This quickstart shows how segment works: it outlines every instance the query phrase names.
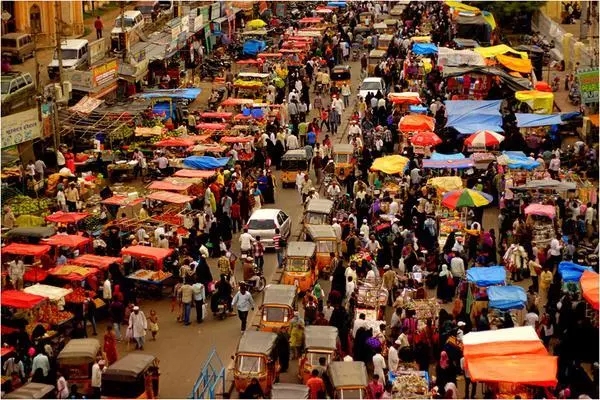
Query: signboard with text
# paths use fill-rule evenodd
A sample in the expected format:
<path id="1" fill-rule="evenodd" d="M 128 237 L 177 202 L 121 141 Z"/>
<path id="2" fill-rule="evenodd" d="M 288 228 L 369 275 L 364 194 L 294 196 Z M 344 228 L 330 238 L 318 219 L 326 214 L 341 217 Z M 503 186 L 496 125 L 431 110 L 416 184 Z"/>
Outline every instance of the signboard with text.
<path id="1" fill-rule="evenodd" d="M 581 100 L 582 104 L 599 103 L 599 68 L 579 68 L 576 73 L 578 79 L 580 84 Z"/>
<path id="2" fill-rule="evenodd" d="M 97 87 L 100 87 L 118 78 L 118 65 L 116 59 L 112 59 L 87 71 L 71 70 L 65 70 L 66 79 L 71 82 L 74 90 L 76 90 L 88 92 Z"/>
<path id="3" fill-rule="evenodd" d="M 117 78 L 118 72 L 118 68 L 117 61 L 118 60 L 114 59 L 92 69 L 93 82 L 94 86 L 102 86 L 113 80 Z"/>
<path id="4" fill-rule="evenodd" d="M 221 11 L 220 4 L 218 3 L 213 3 L 211 6 L 210 15 L 210 19 L 211 21 L 217 19 L 221 17 Z"/>
<path id="5" fill-rule="evenodd" d="M 38 108 L 34 108 L 26 111 L 2 117 L 1 132 L 1 147 L 3 148 L 15 145 L 39 138 L 41 134 L 41 129 L 40 122 L 38 119 Z"/>

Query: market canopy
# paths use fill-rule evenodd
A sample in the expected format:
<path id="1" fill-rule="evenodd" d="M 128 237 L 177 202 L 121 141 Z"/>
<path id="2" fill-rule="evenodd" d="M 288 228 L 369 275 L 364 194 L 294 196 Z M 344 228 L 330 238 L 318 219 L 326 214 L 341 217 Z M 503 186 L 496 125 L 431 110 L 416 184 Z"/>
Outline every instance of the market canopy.
<path id="1" fill-rule="evenodd" d="M 197 88 L 187 88 L 183 89 L 157 89 L 136 94 L 131 97 L 137 97 L 145 99 L 153 99 L 162 98 L 195 100 L 201 93 L 201 89 Z"/>
<path id="2" fill-rule="evenodd" d="M 445 66 L 486 66 L 485 61 L 483 57 L 478 53 L 477 53 L 472 50 L 456 50 L 445 47 L 438 47 L 438 65 Z"/>
<path id="3" fill-rule="evenodd" d="M 198 170 L 186 169 L 182 169 L 177 171 L 173 174 L 174 177 L 189 178 L 209 178 L 215 175 L 215 170 Z"/>
<path id="4" fill-rule="evenodd" d="M 564 182 L 551 179 L 543 179 L 541 180 L 529 180 L 526 184 L 519 186 L 511 188 L 511 190 L 516 191 L 543 190 L 565 191 L 572 190 L 576 190 L 577 184 L 573 182 Z"/>
<path id="5" fill-rule="evenodd" d="M 188 183 L 180 184 L 176 184 L 172 182 L 160 181 L 153 181 L 147 188 L 151 190 L 168 191 L 173 191 L 177 192 L 182 191 L 186 191 L 193 185 Z"/>
<path id="6" fill-rule="evenodd" d="M 501 329 L 475 332 L 470 332 L 463 337 L 463 352 L 466 360 L 470 361 L 477 358 L 492 357 L 512 355 L 546 355 L 547 351 L 533 327 L 529 326 L 521 326 L 523 327 L 505 328 Z"/>
<path id="7" fill-rule="evenodd" d="M 451 100 L 445 102 L 446 109 L 448 117 L 446 127 L 452 127 L 462 134 L 470 134 L 482 130 L 488 130 L 498 132 L 502 132 L 502 117 L 500 110 L 501 100 Z"/>
<path id="8" fill-rule="evenodd" d="M 99 271 L 95 268 L 86 268 L 76 265 L 68 264 L 70 265 L 64 265 L 58 266 L 47 271 L 49 274 L 67 281 L 82 281 L 89 276 L 94 275 Z"/>
<path id="9" fill-rule="evenodd" d="M 70 261 L 74 264 L 93 267 L 105 270 L 113 263 L 121 263 L 122 259 L 117 257 L 101 256 L 90 254 L 84 254 Z"/>
<path id="10" fill-rule="evenodd" d="M 511 286 L 492 286 L 488 288 L 486 292 L 489 300 L 489 308 L 493 308 L 504 311 L 519 309 L 523 309 L 527 301 L 527 297 L 525 291 L 522 287 L 509 285 Z"/>
<path id="11" fill-rule="evenodd" d="M 222 168 L 226 166 L 231 158 L 225 157 L 218 158 L 207 156 L 191 156 L 183 159 L 183 164 L 187 167 L 194 169 L 205 170 L 214 170 L 218 168 Z"/>
<path id="12" fill-rule="evenodd" d="M 481 382 L 497 382 L 538 386 L 549 387 L 554 387 L 557 383 L 557 357 L 546 355 L 520 355 L 497 356 L 478 358 L 467 361 L 467 368 L 472 381 Z"/>
<path id="13" fill-rule="evenodd" d="M 178 204 L 184 204 L 193 201 L 195 197 L 164 191 L 159 191 L 148 194 L 146 197 L 153 200 L 161 201 L 169 203 Z"/>
<path id="14" fill-rule="evenodd" d="M 558 125 L 562 123 L 562 119 L 560 114 L 542 114 L 520 113 L 514 113 L 517 121 L 517 127 L 521 128 L 545 126 Z"/>
<path id="15" fill-rule="evenodd" d="M 473 160 L 466 158 L 462 153 L 450 154 L 444 154 L 436 152 L 433 152 L 430 159 L 423 159 L 423 168 L 434 169 L 454 168 L 458 169 L 462 169 L 469 168 L 474 166 Z"/>
<path id="16" fill-rule="evenodd" d="M 227 128 L 227 124 L 223 123 L 211 123 L 201 122 L 196 125 L 197 130 L 202 130 L 219 131 L 224 130 Z"/>
<path id="17" fill-rule="evenodd" d="M 39 295 L 31 294 L 22 291 L 16 290 L 3 290 L 0 297 L 0 305 L 4 307 L 9 307 L 21 309 L 30 309 L 36 306 L 42 302 L 47 298 Z"/>
<path id="18" fill-rule="evenodd" d="M 122 249 L 122 253 L 137 257 L 150 258 L 154 260 L 158 263 L 173 253 L 173 249 L 167 249 L 161 248 L 136 245 L 137 246 L 132 246 Z"/>
<path id="19" fill-rule="evenodd" d="M 62 235 L 58 234 L 46 239 L 43 239 L 43 243 L 53 246 L 66 247 L 73 248 L 77 248 L 85 244 L 89 243 L 92 239 L 79 235 Z"/>
<path id="20" fill-rule="evenodd" d="M 511 169 L 521 169 L 532 170 L 540 166 L 540 162 L 531 159 L 526 156 L 524 152 L 518 151 L 503 151 L 501 156 L 498 157 L 499 164 L 507 165 Z"/>
<path id="21" fill-rule="evenodd" d="M 225 99 L 221 104 L 221 106 L 225 107 L 232 106 L 240 106 L 246 104 L 253 104 L 254 100 L 253 99 L 241 98 L 230 98 L 232 97 Z"/>
<path id="22" fill-rule="evenodd" d="M 428 131 L 420 131 L 413 135 L 410 139 L 411 144 L 415 146 L 435 146 L 443 142 L 434 132 Z"/>
<path id="23" fill-rule="evenodd" d="M 87 218 L 90 214 L 83 212 L 68 212 L 58 211 L 46 217 L 46 220 L 55 223 L 69 224 L 70 223 L 76 223 L 81 220 Z"/>
<path id="24" fill-rule="evenodd" d="M 16 238 L 20 237 L 33 238 L 41 238 L 53 236 L 56 232 L 55 226 L 47 226 L 43 227 L 20 227 L 14 228 L 5 233 L 5 238 Z"/>
<path id="25" fill-rule="evenodd" d="M 390 155 L 375 159 L 372 164 L 371 170 L 375 171 L 379 171 L 388 174 L 399 174 L 404 172 L 405 168 L 409 161 L 409 159 L 405 157 L 398 155 Z"/>
<path id="26" fill-rule="evenodd" d="M 510 70 L 515 71 L 521 73 L 527 74 L 531 73 L 532 69 L 532 64 L 530 59 L 526 58 L 518 58 L 500 54 L 496 56 L 496 60 L 505 67 Z"/>
<path id="27" fill-rule="evenodd" d="M 558 270 L 562 277 L 563 282 L 578 282 L 580 279 L 584 271 L 593 271 L 592 267 L 580 265 L 569 261 L 563 261 L 559 263 Z"/>
<path id="28" fill-rule="evenodd" d="M 168 138 L 170 139 L 165 139 L 154 143 L 155 146 L 160 147 L 189 147 L 194 145 L 194 141 L 192 140 L 181 138 Z"/>
<path id="29" fill-rule="evenodd" d="M 527 59 L 528 57 L 527 52 L 518 51 L 512 48 L 505 44 L 495 45 L 497 46 L 483 47 L 478 47 L 473 50 L 481 55 L 485 58 L 493 58 L 499 55 L 503 55 L 509 53 L 520 56 L 522 58 Z"/>
<path id="30" fill-rule="evenodd" d="M 535 204 L 531 204 L 526 207 L 524 211 L 526 215 L 534 215 L 545 216 L 549 218 L 554 219 L 556 215 L 556 211 L 555 207 L 551 205 Z"/>
<path id="31" fill-rule="evenodd" d="M 515 96 L 516 100 L 523 102 L 530 106 L 534 113 L 544 114 L 548 114 L 552 113 L 554 104 L 554 94 L 550 92 L 546 92 L 534 90 L 527 90 L 523 91 L 519 91 L 515 92 Z"/>
<path id="32" fill-rule="evenodd" d="M 412 52 L 417 55 L 432 55 L 438 52 L 438 49 L 436 45 L 432 43 L 414 43 L 412 48 Z"/>
<path id="33" fill-rule="evenodd" d="M 2 254 L 10 254 L 15 255 L 30 256 L 39 257 L 49 252 L 52 248 L 48 245 L 30 244 L 18 243 L 12 243 L 2 248 Z"/>
<path id="34" fill-rule="evenodd" d="M 123 206 L 127 205 L 132 206 L 137 204 L 143 202 L 143 199 L 139 198 L 132 199 L 127 196 L 117 195 L 112 196 L 112 197 L 102 200 L 101 203 L 102 204 L 121 206 Z"/>
<path id="35" fill-rule="evenodd" d="M 463 183 L 461 178 L 457 176 L 448 176 L 446 177 L 437 177 L 431 178 L 427 181 L 427 185 L 435 187 L 443 191 L 448 191 L 461 189 L 463 187 Z"/>
<path id="36" fill-rule="evenodd" d="M 388 94 L 388 99 L 394 104 L 401 104 L 418 105 L 422 103 L 422 101 L 418 92 L 396 92 Z"/>
<path id="37" fill-rule="evenodd" d="M 493 197 L 486 193 L 471 189 L 466 188 L 448 192 L 444 194 L 441 204 L 446 207 L 452 210 L 463 207 L 481 207 L 487 205 L 493 201 Z"/>
<path id="38" fill-rule="evenodd" d="M 505 283 L 506 277 L 506 270 L 501 266 L 492 266 L 488 267 L 472 267 L 467 270 L 467 281 L 473 283 L 477 286 L 482 287 L 486 287 L 496 285 L 501 285 Z"/>
<path id="39" fill-rule="evenodd" d="M 52 301 L 58 301 L 63 298 L 74 290 L 49 285 L 39 284 L 39 283 L 32 286 L 27 287 L 23 289 L 24 292 L 30 294 L 48 298 Z"/>
<path id="40" fill-rule="evenodd" d="M 595 272 L 585 270 L 580 278 L 580 284 L 583 296 L 590 305 L 596 310 L 598 310 L 600 301 L 599 298 L 599 275 Z"/>
<path id="41" fill-rule="evenodd" d="M 458 77 L 470 74 L 481 74 L 494 77 L 501 80 L 503 84 L 513 91 L 528 90 L 532 88 L 531 82 L 526 78 L 512 76 L 503 69 L 495 66 L 444 66 L 442 72 L 443 78 Z"/>
<path id="42" fill-rule="evenodd" d="M 408 114 L 401 118 L 399 123 L 398 128 L 401 132 L 422 131 L 434 131 L 435 127 L 435 120 L 431 117 L 425 115 L 417 114 Z"/>

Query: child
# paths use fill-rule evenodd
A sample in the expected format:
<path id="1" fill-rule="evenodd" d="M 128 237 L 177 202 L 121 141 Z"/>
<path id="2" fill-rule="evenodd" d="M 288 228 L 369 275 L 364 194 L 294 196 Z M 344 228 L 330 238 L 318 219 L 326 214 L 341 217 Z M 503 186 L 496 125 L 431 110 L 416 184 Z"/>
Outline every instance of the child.
<path id="1" fill-rule="evenodd" d="M 150 312 L 150 315 L 148 319 L 149 323 L 149 327 L 152 335 L 152 340 L 156 341 L 156 336 L 159 330 L 158 319 L 157 313 L 153 308 Z"/>

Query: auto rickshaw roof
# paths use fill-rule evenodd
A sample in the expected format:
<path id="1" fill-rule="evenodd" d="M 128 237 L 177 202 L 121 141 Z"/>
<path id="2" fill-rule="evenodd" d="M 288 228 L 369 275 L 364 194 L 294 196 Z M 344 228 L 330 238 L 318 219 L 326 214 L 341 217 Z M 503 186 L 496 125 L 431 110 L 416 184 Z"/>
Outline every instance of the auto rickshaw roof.
<path id="1" fill-rule="evenodd" d="M 59 354 L 56 360 L 62 365 L 76 365 L 96 362 L 95 361 L 100 349 L 100 342 L 96 339 L 71 339 Z"/>
<path id="2" fill-rule="evenodd" d="M 313 240 L 330 239 L 335 239 L 336 235 L 334 230 L 332 226 L 328 225 L 306 225 L 309 234 Z"/>
<path id="3" fill-rule="evenodd" d="M 334 350 L 336 349 L 338 334 L 338 328 L 331 326 L 323 326 L 311 325 L 305 327 L 305 347 L 308 349 L 319 349 Z"/>
<path id="4" fill-rule="evenodd" d="M 52 226 L 47 226 L 45 227 L 19 227 L 9 230 L 5 235 L 6 238 L 22 237 L 43 238 L 51 237 L 56 233 L 56 229 Z"/>
<path id="5" fill-rule="evenodd" d="M 328 374 L 335 389 L 336 388 L 341 388 L 349 386 L 367 386 L 368 380 L 366 368 L 364 363 L 360 361 L 354 361 L 350 362 L 342 361 L 334 361 L 329 364 L 328 369 Z"/>
<path id="6" fill-rule="evenodd" d="M 156 358 L 155 356 L 149 354 L 135 353 L 130 353 L 120 359 L 108 367 L 102 375 L 102 379 L 106 381 L 131 382 L 135 382 L 140 375 L 149 366 L 153 363 Z"/>
<path id="7" fill-rule="evenodd" d="M 42 399 L 50 393 L 55 390 L 55 387 L 52 385 L 30 382 L 9 393 L 2 396 L 3 398 L 8 399 Z"/>
<path id="8" fill-rule="evenodd" d="M 386 53 L 386 50 L 373 49 L 369 54 L 369 57 L 372 58 L 381 58 L 385 57 Z"/>
<path id="9" fill-rule="evenodd" d="M 270 305 L 279 305 L 292 306 L 294 302 L 297 288 L 293 285 L 273 284 L 266 287 L 264 291 L 263 305 L 267 306 Z"/>
<path id="10" fill-rule="evenodd" d="M 354 153 L 354 146 L 351 144 L 342 143 L 338 144 L 335 144 L 333 150 L 334 154 L 350 154 Z"/>
<path id="11" fill-rule="evenodd" d="M 313 199 L 309 200 L 309 202 L 306 207 L 306 212 L 311 212 L 325 214 L 332 212 L 334 206 L 334 202 L 328 199 L 324 199 L 318 198 L 320 199 Z"/>
<path id="12" fill-rule="evenodd" d="M 282 383 L 277 383 L 272 386 L 271 392 L 271 397 L 274 399 L 309 399 L 309 390 L 307 386 L 302 384 Z"/>
<path id="13" fill-rule="evenodd" d="M 237 350 L 238 353 L 270 354 L 275 345 L 277 334 L 270 332 L 256 331 L 246 330 L 240 339 Z"/>
<path id="14" fill-rule="evenodd" d="M 301 242 L 295 241 L 293 242 L 288 242 L 287 247 L 286 256 L 292 258 L 311 257 L 315 254 L 316 248 L 316 244 L 312 242 Z"/>
<path id="15" fill-rule="evenodd" d="M 303 149 L 292 149 L 294 150 L 289 150 L 283 155 L 282 160 L 307 160 L 307 154 L 305 150 Z"/>

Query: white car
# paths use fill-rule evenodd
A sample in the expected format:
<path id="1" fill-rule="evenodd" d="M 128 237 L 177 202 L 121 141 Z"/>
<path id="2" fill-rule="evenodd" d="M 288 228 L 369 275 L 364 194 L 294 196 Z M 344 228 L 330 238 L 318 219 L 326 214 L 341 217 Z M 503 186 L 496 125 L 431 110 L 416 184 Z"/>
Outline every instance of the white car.
<path id="1" fill-rule="evenodd" d="M 115 20 L 114 26 L 111 32 L 111 39 L 118 39 L 118 35 L 122 32 L 128 32 L 134 29 L 142 28 L 144 24 L 144 17 L 141 11 L 137 10 L 128 10 L 123 13 L 124 19 L 122 24 L 121 17 L 120 13 Z"/>
<path id="2" fill-rule="evenodd" d="M 273 236 L 275 235 L 275 229 L 279 227 L 281 236 L 287 240 L 291 233 L 291 218 L 284 212 L 278 209 L 273 209 L 261 208 L 252 213 L 247 223 L 248 233 L 255 238 L 259 236 L 261 242 L 265 248 L 273 248 L 274 246 Z"/>
<path id="3" fill-rule="evenodd" d="M 377 94 L 378 90 L 381 90 L 381 92 L 385 97 L 386 93 L 386 86 L 383 78 L 377 77 L 369 77 L 364 79 L 360 86 L 359 94 L 364 100 L 368 94 L 368 93 L 372 93 L 373 95 Z"/>

